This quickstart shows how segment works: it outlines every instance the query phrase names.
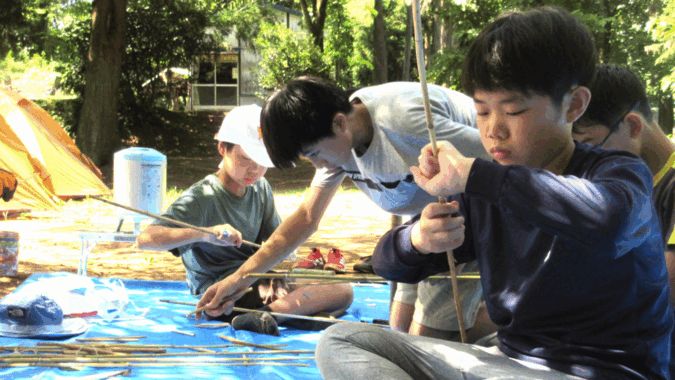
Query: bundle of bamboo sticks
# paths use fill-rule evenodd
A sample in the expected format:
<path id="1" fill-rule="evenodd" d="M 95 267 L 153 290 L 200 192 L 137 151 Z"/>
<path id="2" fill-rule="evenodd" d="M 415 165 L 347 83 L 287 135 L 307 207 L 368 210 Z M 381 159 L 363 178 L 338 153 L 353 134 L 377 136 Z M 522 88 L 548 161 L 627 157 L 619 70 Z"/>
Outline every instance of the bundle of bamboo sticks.
<path id="1" fill-rule="evenodd" d="M 286 350 L 280 345 L 259 345 L 230 338 L 230 344 L 212 345 L 171 345 L 149 344 L 128 344 L 135 339 L 113 338 L 90 338 L 75 343 L 41 342 L 34 346 L 0 346 L 0 367 L 53 367 L 69 369 L 127 367 L 211 366 L 308 366 L 308 362 L 314 359 L 312 350 Z M 234 346 L 264 348 L 264 350 L 250 351 L 233 351 L 223 350 Z M 117 343 L 121 340 L 127 340 L 123 343 Z"/>

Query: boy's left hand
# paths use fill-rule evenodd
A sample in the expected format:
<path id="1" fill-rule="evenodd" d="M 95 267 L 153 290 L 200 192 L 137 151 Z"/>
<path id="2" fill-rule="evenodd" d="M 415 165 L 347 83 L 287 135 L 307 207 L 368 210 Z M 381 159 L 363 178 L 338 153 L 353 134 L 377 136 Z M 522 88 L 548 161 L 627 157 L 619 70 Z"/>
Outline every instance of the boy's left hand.
<path id="1" fill-rule="evenodd" d="M 475 159 L 463 156 L 453 145 L 446 141 L 441 141 L 437 143 L 438 151 L 438 158 L 434 157 L 433 152 L 432 145 L 428 144 L 423 148 L 419 157 L 419 166 L 414 166 L 410 168 L 416 183 L 423 189 L 431 195 L 444 197 L 464 192 L 465 191 L 468 175 Z"/>
<path id="2" fill-rule="evenodd" d="M 420 253 L 425 254 L 452 250 L 462 245 L 464 241 L 464 217 L 455 214 L 459 211 L 459 206 L 458 202 L 454 201 L 449 203 L 431 203 L 424 208 L 421 214 L 420 220 L 414 225 L 411 234 L 411 242 L 414 248 Z"/>

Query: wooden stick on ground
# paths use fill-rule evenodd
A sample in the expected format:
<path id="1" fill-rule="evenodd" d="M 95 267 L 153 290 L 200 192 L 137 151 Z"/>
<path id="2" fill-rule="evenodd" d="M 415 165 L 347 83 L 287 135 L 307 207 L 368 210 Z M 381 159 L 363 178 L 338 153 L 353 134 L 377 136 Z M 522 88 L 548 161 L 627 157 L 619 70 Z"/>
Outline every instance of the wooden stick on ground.
<path id="1" fill-rule="evenodd" d="M 138 209 L 108 200 L 102 197 L 95 195 L 91 195 L 90 197 L 105 203 L 121 208 L 143 215 L 159 220 L 167 222 L 180 227 L 188 228 L 202 232 L 212 235 L 217 236 L 214 232 L 207 228 L 197 226 L 181 221 L 170 218 Z M 245 244 L 255 248 L 260 248 L 260 245 L 246 240 L 242 240 L 242 244 Z"/>
<path id="2" fill-rule="evenodd" d="M 284 313 L 251 309 L 239 307 L 233 307 L 233 311 L 237 312 L 248 313 L 261 313 L 266 312 L 276 317 L 286 318 L 293 319 L 299 319 L 319 322 L 336 323 L 345 323 L 350 321 L 341 320 L 336 318 L 318 317 Z M 190 306 L 196 306 L 196 304 L 194 303 L 179 301 L 174 301 L 166 299 L 161 299 L 160 302 L 172 303 Z M 185 316 L 189 316 L 195 313 L 203 311 L 203 308 L 199 308 L 192 311 Z"/>
<path id="3" fill-rule="evenodd" d="M 247 277 L 256 278 L 291 279 L 303 279 L 324 280 L 328 282 L 386 282 L 387 280 L 379 276 L 366 274 L 346 275 L 301 274 L 297 274 L 290 272 L 284 273 L 251 273 L 247 275 Z M 466 273 L 457 275 L 457 279 L 466 280 L 479 280 L 481 276 L 477 273 Z M 451 278 L 451 276 L 445 275 L 436 275 L 427 277 L 427 279 L 445 280 Z"/>
<path id="4" fill-rule="evenodd" d="M 423 39 L 421 25 L 420 4 L 420 0 L 414 0 L 412 5 L 413 15 L 413 23 L 415 38 L 415 45 L 417 65 L 424 103 L 426 123 L 434 155 L 437 157 L 438 153 L 436 142 L 436 136 L 433 124 L 427 86 L 426 77 L 425 61 L 423 49 Z M 457 277 L 457 272 L 454 257 L 452 250 L 446 252 L 450 271 L 452 290 L 459 329 L 461 342 L 465 343 L 467 341 L 464 323 L 464 317 L 461 302 L 461 295 L 458 288 Z M 439 196 L 439 202 L 444 203 L 445 199 Z"/>

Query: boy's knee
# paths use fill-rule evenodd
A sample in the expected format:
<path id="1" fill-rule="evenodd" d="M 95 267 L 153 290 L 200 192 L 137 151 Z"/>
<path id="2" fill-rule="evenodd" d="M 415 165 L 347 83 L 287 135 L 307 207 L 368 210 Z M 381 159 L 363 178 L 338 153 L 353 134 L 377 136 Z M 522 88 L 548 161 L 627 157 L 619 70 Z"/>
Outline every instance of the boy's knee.
<path id="1" fill-rule="evenodd" d="M 345 308 L 346 307 L 352 304 L 354 294 L 352 286 L 349 284 L 338 284 L 336 287 L 335 291 L 339 296 L 340 300 L 345 304 Z"/>

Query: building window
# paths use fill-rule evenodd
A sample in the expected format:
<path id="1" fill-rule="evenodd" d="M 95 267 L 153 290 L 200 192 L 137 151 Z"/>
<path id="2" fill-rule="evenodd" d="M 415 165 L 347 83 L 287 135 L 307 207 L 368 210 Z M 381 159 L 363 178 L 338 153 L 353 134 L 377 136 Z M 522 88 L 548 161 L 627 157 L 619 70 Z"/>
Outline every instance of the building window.
<path id="1" fill-rule="evenodd" d="M 192 109 L 196 110 L 205 109 L 230 109 L 238 105 L 239 101 L 239 93 L 238 89 L 239 81 L 239 53 L 227 52 L 229 53 L 218 53 L 203 57 L 193 66 L 193 76 L 197 81 L 192 84 L 191 99 Z"/>

